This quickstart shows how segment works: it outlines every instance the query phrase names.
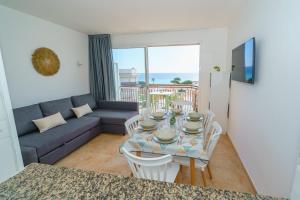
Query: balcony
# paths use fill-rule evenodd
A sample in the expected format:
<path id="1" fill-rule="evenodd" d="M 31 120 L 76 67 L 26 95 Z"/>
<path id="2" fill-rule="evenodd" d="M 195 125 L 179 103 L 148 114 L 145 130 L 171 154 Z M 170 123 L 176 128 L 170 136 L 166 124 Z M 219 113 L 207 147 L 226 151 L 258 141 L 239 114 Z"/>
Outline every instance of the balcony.
<path id="1" fill-rule="evenodd" d="M 172 101 L 177 100 L 182 100 L 192 102 L 193 110 L 197 110 L 198 98 L 199 94 L 198 90 L 198 86 L 195 84 L 149 84 L 149 90 L 150 104 L 151 110 L 162 109 L 166 109 L 170 108 Z M 129 86 L 120 86 L 120 101 L 126 101 L 139 102 L 140 107 L 146 107 L 147 95 L 147 88 L 141 85 Z"/>

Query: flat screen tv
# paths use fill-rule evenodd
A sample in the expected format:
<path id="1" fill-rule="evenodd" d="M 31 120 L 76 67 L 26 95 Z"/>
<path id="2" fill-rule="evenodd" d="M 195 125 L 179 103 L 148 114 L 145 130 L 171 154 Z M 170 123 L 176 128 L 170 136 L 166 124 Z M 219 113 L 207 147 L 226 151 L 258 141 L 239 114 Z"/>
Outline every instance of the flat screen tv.
<path id="1" fill-rule="evenodd" d="M 254 84 L 255 72 L 255 38 L 254 38 L 249 39 L 249 40 L 237 47 L 232 50 L 232 65 L 231 80 L 233 80 L 247 83 L 252 84 Z"/>

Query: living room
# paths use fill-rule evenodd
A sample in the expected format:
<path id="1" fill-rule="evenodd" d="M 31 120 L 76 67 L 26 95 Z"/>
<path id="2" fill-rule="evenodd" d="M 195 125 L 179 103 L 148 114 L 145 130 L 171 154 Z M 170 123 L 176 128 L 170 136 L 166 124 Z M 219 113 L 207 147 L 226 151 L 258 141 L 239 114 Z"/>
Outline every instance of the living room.
<path id="1" fill-rule="evenodd" d="M 174 106 L 182 91 L 196 91 L 182 98 L 191 102 L 187 107 L 191 110 L 175 118 L 175 126 L 182 126 L 192 114 L 213 112 L 215 116 L 209 127 L 215 122 L 221 127 L 222 133 L 213 152 L 210 165 L 198 168 L 196 156 L 184 155 L 179 150 L 174 155 L 167 147 L 136 154 L 139 158 L 158 151 L 160 157 L 167 154 L 173 156 L 172 164 L 178 162 L 180 168 L 171 190 L 179 185 L 181 193 L 191 193 L 194 198 L 212 199 L 215 194 L 224 199 L 263 199 L 269 196 L 299 199 L 299 170 L 300 130 L 298 117 L 300 94 L 293 90 L 299 83 L 298 37 L 300 30 L 297 22 L 300 5 L 297 0 L 259 1 L 236 0 L 224 1 L 146 1 L 75 1 L 71 3 L 67 1 L 10 0 L 0 2 L 0 46 L 3 63 L 1 71 L 1 114 L 1 161 L 1 181 L 7 181 L 0 184 L 0 199 L 38 199 L 41 194 L 49 198 L 54 194 L 63 199 L 80 198 L 59 190 L 54 184 L 43 193 L 40 186 L 30 192 L 30 180 L 23 190 L 16 189 L 32 170 L 44 175 L 55 169 L 61 177 L 69 177 L 64 184 L 74 183 L 73 193 L 80 193 L 75 183 L 83 179 L 73 179 L 69 173 L 79 177 L 94 176 L 92 185 L 97 188 L 90 198 L 144 198 L 170 198 L 189 198 L 170 192 L 165 195 L 163 190 L 151 190 L 152 196 L 144 196 L 145 190 L 138 194 L 126 184 L 114 191 L 105 192 L 96 182 L 102 182 L 106 173 L 113 174 L 105 179 L 116 180 L 115 175 L 138 177 L 127 164 L 127 158 L 121 147 L 129 147 L 136 134 L 131 135 L 125 124 L 130 119 L 139 116 L 140 124 L 150 108 L 150 118 L 159 113 L 156 109 L 164 109 L 164 113 L 172 113 L 183 106 Z M 190 84 L 182 84 L 185 79 L 181 77 L 181 83 L 171 84 L 160 83 L 157 77 L 151 78 L 151 71 L 155 73 L 151 50 L 160 47 L 180 47 L 197 45 L 200 49 L 196 58 L 198 67 L 197 79 Z M 129 49 L 138 48 L 142 51 L 143 85 L 126 86 L 132 90 L 124 96 L 122 85 L 118 80 L 115 66 L 122 68 L 113 51 L 117 49 Z M 255 78 L 253 83 L 244 83 L 229 79 L 234 61 L 233 50 L 255 37 Z M 34 121 L 57 114 L 61 113 L 60 125 L 43 132 Z M 45 53 L 54 59 L 54 73 L 50 74 L 37 66 L 41 53 Z M 198 147 L 192 143 L 192 147 L 182 145 L 181 136 L 172 144 L 159 146 L 181 146 L 184 150 Z M 87 105 L 92 112 L 82 116 L 76 108 Z M 178 63 L 184 60 L 184 53 L 179 53 L 171 58 Z M 225 191 L 234 191 L 243 196 L 223 196 Z M 137 188 L 135 178 L 121 179 L 121 183 L 128 181 Z M 138 182 L 163 187 L 163 182 Z M 165 124 L 171 124 L 172 115 L 165 114 Z M 50 175 L 43 180 L 50 184 L 61 179 L 51 179 Z M 40 181 L 36 173 L 31 179 L 32 183 Z M 189 159 L 187 164 L 176 157 Z M 63 134 L 72 130 L 72 137 Z M 175 68 L 164 73 L 176 73 Z M 84 170 L 88 174 L 81 174 L 77 170 Z M 86 193 L 81 196 L 89 199 Z M 190 185 L 196 185 L 194 191 Z M 71 170 L 64 174 L 64 169 Z M 183 73 L 190 72 L 177 70 Z"/>

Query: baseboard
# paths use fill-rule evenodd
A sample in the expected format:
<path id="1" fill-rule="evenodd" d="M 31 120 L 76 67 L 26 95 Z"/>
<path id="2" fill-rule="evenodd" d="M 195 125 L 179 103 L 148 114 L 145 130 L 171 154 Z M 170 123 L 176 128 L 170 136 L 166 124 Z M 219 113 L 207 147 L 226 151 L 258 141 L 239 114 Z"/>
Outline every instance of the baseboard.
<path id="1" fill-rule="evenodd" d="M 257 190 L 254 184 L 253 183 L 252 179 L 251 178 L 248 173 L 248 172 L 243 163 L 238 152 L 235 147 L 230 137 L 230 133 L 229 135 L 226 131 L 226 135 L 227 135 L 230 142 L 233 148 L 241 163 L 243 168 L 244 168 L 244 170 L 246 173 L 248 180 L 249 178 L 250 183 L 254 190 L 257 195 Z"/>

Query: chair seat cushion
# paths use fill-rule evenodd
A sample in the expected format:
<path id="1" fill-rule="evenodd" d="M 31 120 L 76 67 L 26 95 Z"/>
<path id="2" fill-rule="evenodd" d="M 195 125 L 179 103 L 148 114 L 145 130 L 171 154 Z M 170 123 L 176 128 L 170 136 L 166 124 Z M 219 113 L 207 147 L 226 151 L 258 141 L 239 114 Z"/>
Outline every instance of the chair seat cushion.
<path id="1" fill-rule="evenodd" d="M 87 131 L 99 125 L 100 119 L 93 117 L 83 117 L 79 118 L 73 118 L 67 121 L 67 124 L 62 125 L 49 130 L 43 133 L 35 132 L 18 138 L 21 146 L 34 147 L 36 148 L 37 154 L 39 157 L 44 155 L 55 149 L 60 146 L 67 142 L 68 142 Z"/>
<path id="2" fill-rule="evenodd" d="M 101 123 L 105 124 L 109 124 L 124 125 L 125 121 L 130 118 L 138 114 L 138 112 L 136 111 L 127 111 L 121 110 L 123 111 L 117 110 L 113 110 L 99 109 L 97 110 L 96 110 L 92 113 L 91 113 L 86 116 L 100 117 L 101 119 Z"/>

